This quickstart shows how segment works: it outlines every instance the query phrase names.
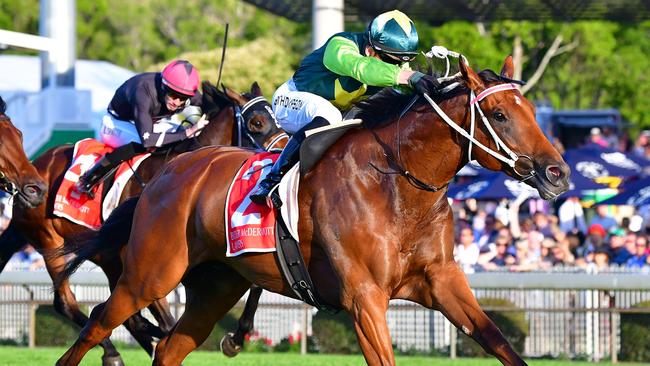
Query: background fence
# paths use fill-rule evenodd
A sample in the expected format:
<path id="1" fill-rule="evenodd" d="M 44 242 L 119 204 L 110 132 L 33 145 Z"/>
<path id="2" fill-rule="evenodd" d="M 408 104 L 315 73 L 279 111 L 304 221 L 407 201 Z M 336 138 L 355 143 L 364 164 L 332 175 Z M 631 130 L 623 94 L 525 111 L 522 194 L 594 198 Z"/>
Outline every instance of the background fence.
<path id="1" fill-rule="evenodd" d="M 468 277 L 478 299 L 506 299 L 516 307 L 483 306 L 484 310 L 523 312 L 530 331 L 525 341 L 524 354 L 529 357 L 551 356 L 584 357 L 594 360 L 610 358 L 615 362 L 620 348 L 620 314 L 626 312 L 650 313 L 650 308 L 633 307 L 641 302 L 650 300 L 650 274 L 619 270 L 606 273 L 589 273 L 561 270 L 561 271 L 526 273 L 490 272 L 469 274 Z M 51 304 L 52 298 L 51 282 L 46 272 L 9 271 L 0 274 L 0 339 L 9 339 L 34 346 L 35 309 L 42 304 Z M 440 313 L 409 302 L 397 300 L 392 302 L 387 317 L 394 344 L 400 349 L 427 352 L 441 350 L 455 356 L 457 331 Z M 300 302 L 264 291 L 255 320 L 255 327 L 259 334 L 275 343 L 304 329 L 311 335 L 311 320 L 316 311 Z M 73 290 L 78 301 L 91 307 L 105 300 L 109 294 L 103 272 L 79 272 L 72 277 Z M 177 318 L 184 309 L 184 292 L 181 286 L 167 297 Z M 135 342 L 121 326 L 112 334 L 112 339 L 127 342 Z"/>

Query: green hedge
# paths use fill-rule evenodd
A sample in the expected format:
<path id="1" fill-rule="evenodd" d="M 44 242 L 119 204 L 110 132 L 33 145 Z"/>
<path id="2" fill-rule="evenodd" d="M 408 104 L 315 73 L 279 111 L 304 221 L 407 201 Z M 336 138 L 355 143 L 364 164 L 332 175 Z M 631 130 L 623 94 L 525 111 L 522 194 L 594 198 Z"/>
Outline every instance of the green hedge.
<path id="1" fill-rule="evenodd" d="M 646 362 L 650 362 L 650 314 L 632 313 L 623 313 L 621 316 L 621 341 L 620 358 L 625 361 Z M 650 301 L 635 304 L 634 307 L 642 307 L 646 308 L 650 307 Z"/>
<path id="2" fill-rule="evenodd" d="M 53 305 L 40 305 L 36 311 L 36 327 L 35 342 L 37 346 L 68 346 L 77 340 L 80 330 L 73 322 L 56 312 Z M 87 307 L 82 306 L 81 309 L 84 313 L 87 313 Z"/>
<path id="3" fill-rule="evenodd" d="M 524 349 L 525 344 L 525 340 L 529 332 L 529 325 L 525 318 L 525 313 L 522 311 L 510 311 L 504 312 L 486 311 L 487 315 L 497 326 L 516 352 L 521 354 Z M 481 346 L 468 336 L 461 332 L 459 332 L 457 351 L 460 356 L 467 357 L 488 357 L 487 353 L 483 350 Z M 483 307 L 515 307 L 515 304 L 505 299 L 493 298 L 481 298 L 478 303 Z"/>
<path id="4" fill-rule="evenodd" d="M 335 315 L 331 315 L 319 310 L 312 320 L 312 327 L 316 345 L 320 353 L 327 353 L 348 354 L 359 353 L 360 350 L 354 329 L 353 323 L 347 313 L 342 311 Z"/>

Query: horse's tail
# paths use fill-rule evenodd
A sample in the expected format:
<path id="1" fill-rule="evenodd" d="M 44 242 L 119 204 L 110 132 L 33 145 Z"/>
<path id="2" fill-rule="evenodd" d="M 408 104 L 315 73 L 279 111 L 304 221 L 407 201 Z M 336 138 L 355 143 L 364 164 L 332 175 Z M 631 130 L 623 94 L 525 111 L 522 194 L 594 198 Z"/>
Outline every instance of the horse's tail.
<path id="1" fill-rule="evenodd" d="M 134 215 L 139 196 L 126 200 L 115 209 L 101 227 L 99 231 L 82 234 L 66 242 L 66 245 L 54 256 L 63 256 L 71 254 L 76 256 L 66 264 L 64 269 L 60 274 L 55 281 L 55 287 L 59 287 L 60 283 L 70 277 L 81 265 L 84 261 L 94 258 L 104 261 L 119 257 L 121 248 L 127 244 L 131 232 Z"/>

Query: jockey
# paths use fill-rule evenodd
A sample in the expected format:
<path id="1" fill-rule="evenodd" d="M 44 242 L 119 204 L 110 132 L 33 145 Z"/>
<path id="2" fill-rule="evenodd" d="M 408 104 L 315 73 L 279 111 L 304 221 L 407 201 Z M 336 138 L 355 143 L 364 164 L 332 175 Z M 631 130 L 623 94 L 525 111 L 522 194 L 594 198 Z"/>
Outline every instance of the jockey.
<path id="1" fill-rule="evenodd" d="M 335 34 L 320 48 L 314 51 L 303 59 L 298 69 L 291 78 L 277 89 L 272 100 L 273 110 L 282 128 L 293 135 L 269 173 L 250 196 L 252 201 L 261 205 L 267 204 L 271 207 L 281 207 L 281 201 L 273 189 L 280 181 L 282 177 L 299 159 L 299 148 L 307 130 L 331 125 L 335 126 L 342 121 L 342 111 L 348 110 L 356 102 L 379 91 L 383 87 L 395 87 L 399 90 L 411 88 L 420 93 L 436 91 L 439 85 L 437 80 L 432 76 L 410 70 L 408 63 L 416 57 L 418 45 L 418 35 L 413 22 L 403 13 L 396 9 L 379 15 L 369 25 L 366 31 L 357 33 L 345 32 Z"/>
<path id="2" fill-rule="evenodd" d="M 101 141 L 116 149 L 105 155 L 80 177 L 76 187 L 79 192 L 92 196 L 91 189 L 107 174 L 122 162 L 142 153 L 191 137 L 208 123 L 204 115 L 190 127 L 186 128 L 181 124 L 191 109 L 200 109 L 202 99 L 201 94 L 197 92 L 200 81 L 197 69 L 186 60 L 175 60 L 168 64 L 161 73 L 151 72 L 138 74 L 124 82 L 116 91 L 103 119 L 100 134 Z"/>

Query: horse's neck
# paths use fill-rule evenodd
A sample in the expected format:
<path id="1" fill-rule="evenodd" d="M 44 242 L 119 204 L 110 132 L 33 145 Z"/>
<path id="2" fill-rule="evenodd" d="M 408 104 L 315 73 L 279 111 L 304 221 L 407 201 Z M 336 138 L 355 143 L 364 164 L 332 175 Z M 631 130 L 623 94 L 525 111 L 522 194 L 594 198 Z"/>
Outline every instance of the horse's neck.
<path id="1" fill-rule="evenodd" d="M 223 145 L 232 145 L 233 135 L 232 133 L 234 121 L 234 112 L 231 106 L 223 108 L 204 128 L 200 135 L 197 137 L 197 141 L 200 146 Z"/>
<path id="2" fill-rule="evenodd" d="M 468 141 L 456 132 L 427 104 L 419 108 L 412 114 L 413 118 L 407 125 L 394 123 L 386 127 L 391 138 L 399 142 L 399 157 L 402 163 L 402 167 L 417 178 L 428 184 L 438 187 L 443 186 L 448 183 L 466 162 Z M 450 119 L 463 126 L 467 125 L 468 113 L 465 107 L 467 98 L 460 96 L 440 103 Z M 407 114 L 403 119 L 409 118 Z"/>

